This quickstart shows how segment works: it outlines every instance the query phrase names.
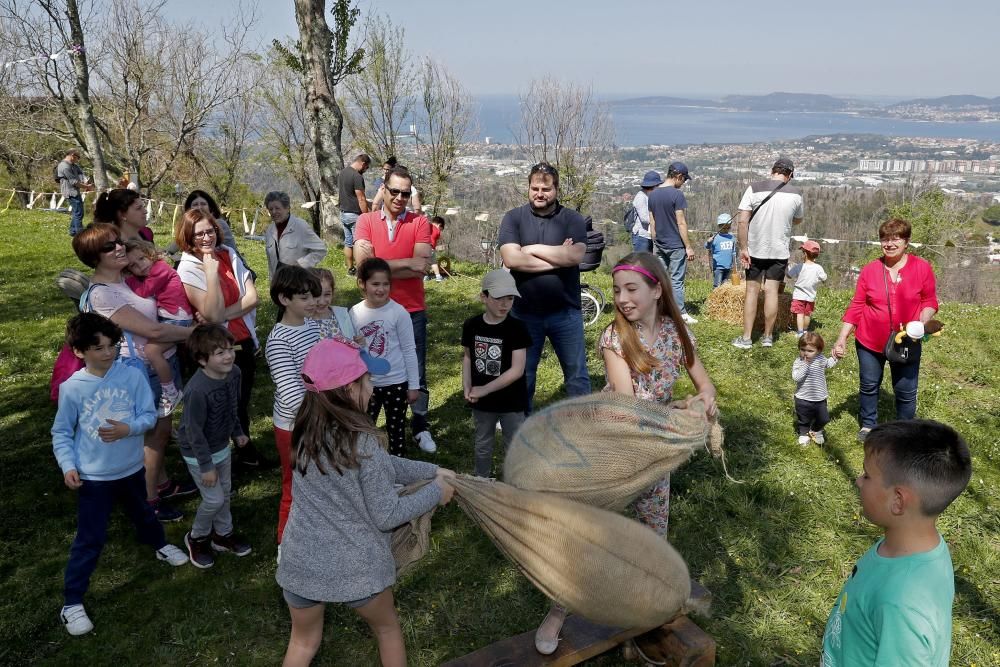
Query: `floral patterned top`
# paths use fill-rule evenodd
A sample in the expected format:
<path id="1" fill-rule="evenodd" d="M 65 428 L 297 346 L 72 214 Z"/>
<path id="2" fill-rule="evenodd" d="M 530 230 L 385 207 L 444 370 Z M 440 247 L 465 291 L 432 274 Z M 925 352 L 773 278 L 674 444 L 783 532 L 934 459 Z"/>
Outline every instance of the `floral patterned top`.
<path id="1" fill-rule="evenodd" d="M 630 370 L 634 394 L 637 398 L 664 403 L 671 401 L 673 385 L 684 371 L 684 352 L 682 343 L 673 320 L 668 317 L 663 319 L 652 347 L 646 346 L 647 350 L 660 362 L 660 366 L 645 374 L 640 374 L 633 370 Z M 599 342 L 599 350 L 610 349 L 620 356 L 623 356 L 620 338 L 612 323 L 604 331 Z M 602 391 L 612 391 L 610 385 L 606 385 Z M 694 336 L 689 332 L 693 345 Z M 641 332 L 641 323 L 636 326 Z"/>

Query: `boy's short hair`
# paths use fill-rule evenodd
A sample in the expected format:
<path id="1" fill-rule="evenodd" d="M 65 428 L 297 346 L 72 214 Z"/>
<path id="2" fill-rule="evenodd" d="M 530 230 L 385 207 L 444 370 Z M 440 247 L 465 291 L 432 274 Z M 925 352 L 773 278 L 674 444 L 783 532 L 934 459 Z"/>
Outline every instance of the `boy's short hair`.
<path id="1" fill-rule="evenodd" d="M 270 298 L 281 310 L 282 306 L 278 297 L 283 296 L 287 299 L 291 299 L 296 295 L 308 293 L 315 297 L 319 297 L 322 293 L 322 285 L 318 277 L 308 269 L 297 265 L 281 265 L 272 278 L 270 289 Z"/>
<path id="2" fill-rule="evenodd" d="M 805 346 L 810 345 L 816 348 L 817 352 L 820 353 L 824 350 L 825 342 L 821 335 L 811 331 L 807 331 L 798 339 L 798 349 L 802 350 Z"/>
<path id="3" fill-rule="evenodd" d="M 971 477 L 971 457 L 967 444 L 955 429 L 937 421 L 919 419 L 886 422 L 872 429 L 864 441 L 864 452 L 875 458 L 887 485 L 905 485 L 915 490 L 919 498 L 921 512 L 927 516 L 938 516 L 964 491 Z"/>
<path id="4" fill-rule="evenodd" d="M 99 341 L 98 336 L 103 334 L 114 344 L 118 343 L 123 337 L 122 329 L 111 320 L 99 314 L 92 312 L 87 312 L 79 314 L 67 321 L 65 343 L 74 350 L 82 353 L 88 349 L 97 345 Z"/>
<path id="5" fill-rule="evenodd" d="M 436 215 L 431 218 L 430 221 L 431 223 L 436 224 L 443 230 L 446 225 L 446 221 L 444 217 Z"/>
<path id="6" fill-rule="evenodd" d="M 125 242 L 126 251 L 130 252 L 134 250 L 140 250 L 145 257 L 154 261 L 158 259 L 158 252 L 155 245 L 143 239 L 131 239 Z"/>
<path id="7" fill-rule="evenodd" d="M 232 346 L 235 342 L 234 336 L 225 326 L 218 324 L 199 324 L 194 329 L 186 341 L 185 346 L 192 359 L 198 364 L 208 359 L 217 349 L 222 349 Z"/>

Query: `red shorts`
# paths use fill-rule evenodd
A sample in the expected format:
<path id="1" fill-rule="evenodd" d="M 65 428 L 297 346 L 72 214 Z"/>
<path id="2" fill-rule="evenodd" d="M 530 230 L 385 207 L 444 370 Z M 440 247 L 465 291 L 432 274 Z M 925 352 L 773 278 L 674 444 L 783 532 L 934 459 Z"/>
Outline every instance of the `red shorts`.
<path id="1" fill-rule="evenodd" d="M 790 312 L 794 314 L 800 314 L 808 316 L 811 315 L 815 307 L 815 302 L 802 300 L 793 300 L 791 301 Z"/>

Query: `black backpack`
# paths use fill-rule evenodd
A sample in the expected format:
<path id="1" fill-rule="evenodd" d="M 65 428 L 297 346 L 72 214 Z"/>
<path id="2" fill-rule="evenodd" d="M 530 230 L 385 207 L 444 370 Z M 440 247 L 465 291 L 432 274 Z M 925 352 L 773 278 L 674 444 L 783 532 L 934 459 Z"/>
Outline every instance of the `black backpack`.
<path id="1" fill-rule="evenodd" d="M 637 210 L 632 203 L 628 203 L 622 220 L 622 224 L 627 230 L 631 231 L 638 219 L 638 214 Z"/>
<path id="2" fill-rule="evenodd" d="M 604 234 L 601 232 L 593 229 L 593 222 L 591 216 L 586 216 L 586 249 L 584 257 L 579 266 L 580 271 L 592 271 L 598 268 L 602 259 L 603 252 L 606 246 Z"/>
<path id="3" fill-rule="evenodd" d="M 61 183 L 62 178 L 59 176 L 58 171 L 60 162 L 54 167 L 53 172 L 53 177 L 54 181 L 58 184 Z"/>

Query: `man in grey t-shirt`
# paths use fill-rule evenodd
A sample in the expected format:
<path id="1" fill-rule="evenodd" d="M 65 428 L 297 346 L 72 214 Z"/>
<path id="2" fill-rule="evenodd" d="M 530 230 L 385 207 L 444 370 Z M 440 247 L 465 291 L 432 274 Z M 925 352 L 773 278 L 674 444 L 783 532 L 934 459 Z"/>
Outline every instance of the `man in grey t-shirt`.
<path id="1" fill-rule="evenodd" d="M 83 229 L 84 204 L 81 192 L 93 189 L 83 171 L 78 164 L 81 155 L 79 149 L 73 148 L 66 152 L 65 158 L 56 167 L 56 176 L 60 186 L 60 193 L 67 201 L 71 210 L 71 221 L 69 231 L 70 236 L 74 236 Z"/>
<path id="2" fill-rule="evenodd" d="M 341 221 L 344 232 L 344 253 L 346 266 L 349 274 L 354 275 L 356 270 L 354 264 L 353 250 L 354 240 L 354 228 L 360 214 L 370 212 L 365 194 L 365 186 L 363 176 L 371 164 L 371 159 L 369 155 L 363 153 L 356 156 L 351 164 L 343 169 L 338 176 L 339 206 L 341 213 Z"/>
<path id="3" fill-rule="evenodd" d="M 742 335 L 733 340 L 732 345 L 742 349 L 752 348 L 751 334 L 756 315 L 758 296 L 763 282 L 764 296 L 764 331 L 760 340 L 762 347 L 772 347 L 773 333 L 778 307 L 778 289 L 785 276 L 789 257 L 789 243 L 792 226 L 803 221 L 803 198 L 798 188 L 790 184 L 794 171 L 794 164 L 788 158 L 780 158 L 774 163 L 769 179 L 752 183 L 745 192 L 739 205 L 738 231 L 739 257 L 741 265 L 746 271 L 746 293 L 744 305 L 744 329 Z"/>

